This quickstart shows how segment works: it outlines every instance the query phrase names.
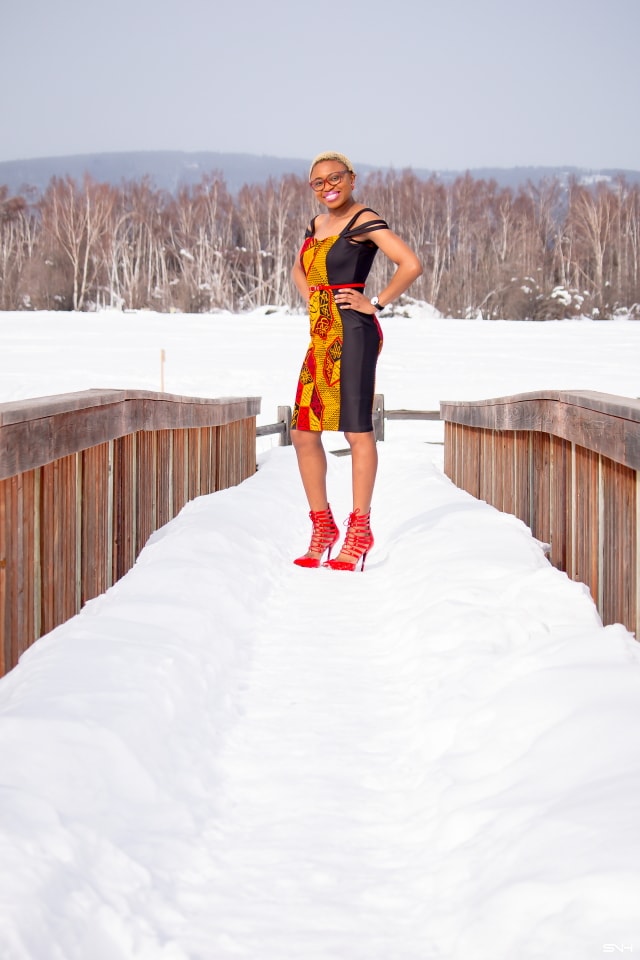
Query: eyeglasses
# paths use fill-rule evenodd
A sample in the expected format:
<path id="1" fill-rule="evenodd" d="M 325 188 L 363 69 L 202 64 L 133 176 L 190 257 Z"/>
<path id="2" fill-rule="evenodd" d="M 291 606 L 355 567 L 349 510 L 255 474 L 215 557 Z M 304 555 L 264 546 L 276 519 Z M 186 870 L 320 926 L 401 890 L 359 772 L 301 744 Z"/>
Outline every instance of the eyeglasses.
<path id="1" fill-rule="evenodd" d="M 325 178 L 317 178 L 311 181 L 309 185 L 316 192 L 321 192 L 323 189 L 326 182 L 329 186 L 336 186 L 341 183 L 345 176 L 352 171 L 347 170 L 333 173 Z"/>

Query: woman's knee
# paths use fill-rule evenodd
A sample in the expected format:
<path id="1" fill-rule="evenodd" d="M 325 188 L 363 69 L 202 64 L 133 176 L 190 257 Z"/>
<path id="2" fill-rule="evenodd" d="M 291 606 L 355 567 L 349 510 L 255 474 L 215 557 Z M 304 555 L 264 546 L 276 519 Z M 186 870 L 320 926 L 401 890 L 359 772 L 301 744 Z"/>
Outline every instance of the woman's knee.
<path id="1" fill-rule="evenodd" d="M 351 447 L 360 447 L 366 449 L 372 446 L 375 446 L 375 436 L 373 431 L 372 431 L 358 433 L 352 432 L 345 432 L 344 437 Z"/>
<path id="2" fill-rule="evenodd" d="M 321 445 L 321 433 L 318 431 L 301 431 L 293 428 L 291 435 L 292 444 L 297 451 L 308 451 L 316 449 Z"/>

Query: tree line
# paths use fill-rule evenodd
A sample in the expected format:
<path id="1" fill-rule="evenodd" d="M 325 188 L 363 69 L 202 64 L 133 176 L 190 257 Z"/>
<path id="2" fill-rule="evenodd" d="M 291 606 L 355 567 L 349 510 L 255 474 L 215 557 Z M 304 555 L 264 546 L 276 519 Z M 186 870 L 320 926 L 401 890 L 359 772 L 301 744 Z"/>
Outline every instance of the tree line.
<path id="1" fill-rule="evenodd" d="M 86 310 L 104 308 L 205 312 L 221 309 L 240 311 L 264 305 L 296 306 L 300 301 L 288 275 L 310 217 L 320 209 L 304 179 L 293 175 L 242 188 L 236 196 L 227 189 L 223 177 L 212 172 L 194 186 L 181 188 L 174 194 L 156 189 L 148 179 L 116 185 L 54 177 L 40 197 L 12 196 L 0 185 L 0 310 Z M 640 319 L 640 186 L 624 181 L 564 184 L 554 179 L 513 189 L 464 175 L 447 184 L 435 177 L 424 181 L 409 171 L 371 174 L 358 180 L 357 198 L 380 213 L 421 257 L 425 271 L 411 289 L 411 296 L 435 305 L 444 315 L 541 320 L 583 315 L 606 318 L 625 313 Z M 376 260 L 369 286 L 374 291 L 383 287 L 391 267 L 381 256 Z"/>

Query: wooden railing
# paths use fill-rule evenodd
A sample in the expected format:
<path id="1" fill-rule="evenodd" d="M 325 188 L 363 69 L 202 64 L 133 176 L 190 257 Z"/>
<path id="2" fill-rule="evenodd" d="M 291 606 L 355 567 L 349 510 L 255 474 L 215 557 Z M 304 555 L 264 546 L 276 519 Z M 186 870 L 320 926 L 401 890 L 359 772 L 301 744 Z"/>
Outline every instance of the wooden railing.
<path id="1" fill-rule="evenodd" d="M 375 394 L 373 408 L 373 425 L 376 441 L 383 441 L 385 437 L 385 420 L 416 420 L 440 421 L 440 410 L 411 410 L 407 409 L 387 410 L 385 407 L 384 394 Z M 278 420 L 274 423 L 257 427 L 257 436 L 261 437 L 275 434 L 279 435 L 281 445 L 291 445 L 291 425 L 292 411 L 290 406 L 279 406 L 277 414 Z"/>
<path id="2" fill-rule="evenodd" d="M 0 405 L 0 676 L 10 669 L 30 643 L 79 611 L 85 602 L 101 593 L 130 569 L 150 534 L 177 514 L 188 499 L 237 484 L 255 472 L 256 417 L 260 410 L 260 398 L 201 399 L 140 391 L 95 390 Z"/>
<path id="3" fill-rule="evenodd" d="M 530 527 L 535 537 L 550 545 L 550 562 L 589 587 L 604 624 L 619 622 L 640 637 L 640 401 L 601 393 L 552 391 L 473 402 L 441 402 L 441 417 L 445 422 L 445 472 L 457 485 L 501 510 L 515 514 Z"/>

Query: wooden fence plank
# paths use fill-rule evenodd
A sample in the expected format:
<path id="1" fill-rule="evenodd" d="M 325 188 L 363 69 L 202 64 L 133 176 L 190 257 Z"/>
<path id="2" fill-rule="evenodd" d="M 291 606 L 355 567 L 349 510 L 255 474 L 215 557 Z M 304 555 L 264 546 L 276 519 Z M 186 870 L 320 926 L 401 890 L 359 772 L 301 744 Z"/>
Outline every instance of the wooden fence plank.
<path id="1" fill-rule="evenodd" d="M 136 456 L 136 439 L 133 434 L 114 440 L 113 455 L 113 529 L 112 582 L 116 581 L 132 568 L 137 555 L 137 498 L 135 494 L 135 479 L 137 475 Z"/>
<path id="2" fill-rule="evenodd" d="M 111 477 L 109 467 L 110 454 L 109 443 L 103 443 L 82 452 L 81 514 L 80 519 L 81 553 L 81 585 L 80 604 L 105 592 L 112 583 L 112 550 L 110 549 L 113 532 L 109 527 L 111 512 L 109 508 Z"/>
<path id="3" fill-rule="evenodd" d="M 529 525 L 531 524 L 532 479 L 531 462 L 531 446 L 529 434 L 525 431 L 513 431 L 514 459 L 514 492 L 513 513 L 522 519 Z"/>
<path id="4" fill-rule="evenodd" d="M 195 499 L 200 493 L 200 432 L 197 428 L 193 428 L 186 431 L 187 439 L 188 500 Z"/>
<path id="5" fill-rule="evenodd" d="M 0 676 L 4 675 L 10 667 L 12 660 L 10 647 L 11 635 L 11 607 L 9 601 L 9 588 L 8 581 L 11 571 L 10 565 L 11 559 L 9 553 L 10 531 L 10 514 L 11 480 L 0 480 L 0 616 L 2 620 L 0 624 L 0 632 L 2 639 L 0 646 Z"/>
<path id="6" fill-rule="evenodd" d="M 156 441 L 156 512 L 155 525 L 157 529 L 173 518 L 173 470 L 172 455 L 173 451 L 172 436 L 172 430 L 160 430 L 155 433 Z"/>
<path id="7" fill-rule="evenodd" d="M 602 466 L 603 502 L 603 581 L 602 590 L 603 620 L 608 623 L 618 622 L 627 623 L 632 622 L 635 616 L 638 555 L 635 549 L 638 521 L 635 488 L 635 471 L 607 459 Z"/>
<path id="8" fill-rule="evenodd" d="M 553 565 L 562 570 L 569 572 L 572 547 L 571 526 L 570 520 L 571 516 L 572 490 L 571 445 L 568 441 L 552 436 L 550 440 L 551 448 L 551 464 L 552 474 L 550 484 L 550 541 L 551 545 L 550 560 Z"/>
<path id="9" fill-rule="evenodd" d="M 41 473 L 40 522 L 40 540 L 42 607 L 42 631 L 47 632 L 76 613 L 79 608 L 78 584 L 80 579 L 80 573 L 77 567 L 78 555 L 78 543 L 80 536 L 77 507 L 77 485 L 78 477 L 77 456 L 70 455 L 43 467 Z"/>
<path id="10" fill-rule="evenodd" d="M 136 436 L 136 542 L 143 545 L 156 528 L 156 502 L 157 490 L 156 467 L 156 434 L 151 432 L 139 431 Z"/>
<path id="11" fill-rule="evenodd" d="M 532 474 L 533 494 L 533 512 L 530 525 L 534 536 L 545 543 L 550 543 L 550 504 L 551 500 L 550 481 L 550 458 L 551 454 L 550 439 L 548 435 L 535 433 L 532 437 Z"/>
<path id="12" fill-rule="evenodd" d="M 574 568 L 572 574 L 573 578 L 581 581 L 588 586 L 597 603 L 599 597 L 599 544 L 598 540 L 599 528 L 599 502 L 600 492 L 598 475 L 599 471 L 598 455 L 593 451 L 574 445 L 574 475 L 575 487 L 573 533 L 574 543 Z"/>

